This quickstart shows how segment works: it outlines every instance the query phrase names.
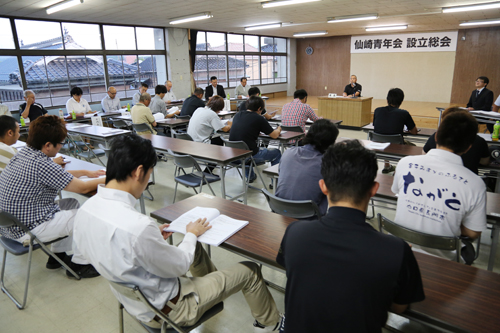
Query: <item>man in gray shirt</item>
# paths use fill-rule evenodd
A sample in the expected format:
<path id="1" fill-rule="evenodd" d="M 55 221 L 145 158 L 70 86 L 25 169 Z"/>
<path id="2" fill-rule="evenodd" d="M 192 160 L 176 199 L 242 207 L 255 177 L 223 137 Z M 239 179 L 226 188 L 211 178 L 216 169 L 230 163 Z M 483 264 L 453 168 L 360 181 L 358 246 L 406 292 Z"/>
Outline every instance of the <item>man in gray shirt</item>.
<path id="1" fill-rule="evenodd" d="M 120 99 L 116 97 L 117 93 L 117 90 L 113 87 L 112 86 L 108 88 L 107 95 L 101 100 L 102 111 L 107 112 L 119 111 L 122 108 L 120 104 Z"/>
<path id="2" fill-rule="evenodd" d="M 138 92 L 133 96 L 132 104 L 133 106 L 137 104 L 139 101 L 142 94 L 147 92 L 148 87 L 149 88 L 148 84 L 144 83 L 141 83 L 141 87 L 140 87 Z"/>
<path id="3" fill-rule="evenodd" d="M 155 88 L 155 96 L 151 101 L 151 103 L 149 107 L 151 110 L 152 114 L 158 113 L 162 113 L 165 117 L 166 118 L 171 118 L 175 116 L 176 115 L 180 114 L 180 109 L 173 113 L 169 114 L 168 114 L 167 110 L 166 105 L 163 99 L 167 92 L 167 89 L 165 85 L 157 85 Z"/>
<path id="4" fill-rule="evenodd" d="M 251 86 L 247 84 L 247 79 L 246 77 L 242 77 L 240 80 L 240 85 L 238 85 L 235 89 L 235 97 L 242 96 L 249 97 L 249 90 L 251 87 Z"/>

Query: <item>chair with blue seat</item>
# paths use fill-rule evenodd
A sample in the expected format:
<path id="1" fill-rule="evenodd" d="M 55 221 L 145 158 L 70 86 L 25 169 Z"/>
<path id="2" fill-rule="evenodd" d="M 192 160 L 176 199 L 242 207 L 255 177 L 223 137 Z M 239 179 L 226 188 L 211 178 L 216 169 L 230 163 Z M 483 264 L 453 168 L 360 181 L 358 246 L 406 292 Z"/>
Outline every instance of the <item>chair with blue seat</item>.
<path id="1" fill-rule="evenodd" d="M 40 242 L 37 237 L 31 233 L 31 231 L 14 216 L 8 212 L 0 211 L 0 228 L 7 228 L 15 226 L 21 228 L 24 232 L 30 236 L 29 245 L 26 246 L 16 241 L 0 235 L 0 244 L 4 249 L 3 260 L 0 275 L 0 283 L 1 289 L 16 305 L 20 309 L 24 309 L 26 305 L 31 267 L 32 255 L 34 250 L 41 249 L 48 255 L 56 260 L 77 279 L 80 280 L 80 277 L 62 260 L 51 251 L 47 246 L 67 237 L 59 238 L 49 242 Z M 25 285 L 24 294 L 22 304 L 17 300 L 7 288 L 4 281 L 7 253 L 10 253 L 16 256 L 28 254 L 28 261 Z"/>
<path id="2" fill-rule="evenodd" d="M 194 325 L 186 327 L 182 327 L 173 322 L 170 318 L 161 311 L 154 307 L 149 301 L 138 287 L 134 285 L 108 281 L 113 289 L 121 295 L 134 301 L 141 302 L 158 317 L 162 320 L 161 328 L 153 328 L 139 321 L 139 322 L 149 333 L 172 333 L 176 332 L 181 333 L 186 333 L 191 331 L 196 328 L 222 311 L 224 307 L 223 302 L 218 303 L 208 310 L 202 316 Z M 123 311 L 124 307 L 120 302 L 119 304 L 119 332 L 124 333 Z"/>
<path id="3" fill-rule="evenodd" d="M 175 188 L 174 197 L 173 202 L 175 202 L 178 184 L 180 183 L 185 186 L 193 188 L 196 194 L 198 193 L 195 187 L 199 187 L 200 194 L 202 191 L 203 185 L 207 184 L 212 194 L 215 196 L 215 193 L 212 188 L 210 184 L 220 180 L 220 177 L 206 172 L 203 172 L 197 162 L 192 156 L 188 155 L 181 155 L 173 153 L 173 151 L 169 149 L 168 154 L 172 156 L 176 167 L 174 172 Z M 192 169 L 190 173 L 186 173 L 185 169 L 189 169 L 190 168 Z"/>

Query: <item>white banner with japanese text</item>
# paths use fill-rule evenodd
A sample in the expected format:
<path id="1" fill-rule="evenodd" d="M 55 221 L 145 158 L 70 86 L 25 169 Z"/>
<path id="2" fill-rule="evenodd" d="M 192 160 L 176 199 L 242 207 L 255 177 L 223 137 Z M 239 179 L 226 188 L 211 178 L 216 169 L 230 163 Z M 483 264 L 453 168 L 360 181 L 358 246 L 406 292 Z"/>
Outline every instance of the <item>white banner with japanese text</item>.
<path id="1" fill-rule="evenodd" d="M 451 31 L 447 32 L 415 33 L 400 34 L 382 35 L 351 36 L 351 53 L 375 53 L 398 52 L 433 52 L 456 51 L 458 31 Z"/>

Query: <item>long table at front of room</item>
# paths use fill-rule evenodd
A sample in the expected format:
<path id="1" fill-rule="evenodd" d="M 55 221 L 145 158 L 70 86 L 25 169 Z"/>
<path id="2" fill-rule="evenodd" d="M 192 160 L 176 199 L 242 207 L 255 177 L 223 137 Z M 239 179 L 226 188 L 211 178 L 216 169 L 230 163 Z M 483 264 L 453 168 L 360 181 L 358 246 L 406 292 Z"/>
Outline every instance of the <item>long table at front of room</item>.
<path id="1" fill-rule="evenodd" d="M 498 318 L 500 318 L 500 278 L 499 274 L 479 269 L 469 266 L 420 253 L 415 253 L 421 271 L 426 298 L 423 302 L 415 303 L 403 314 L 408 318 L 428 323 L 456 332 L 493 332 L 498 330 Z M 248 225 L 224 242 L 220 247 L 283 272 L 282 267 L 275 261 L 281 241 L 287 227 L 294 219 L 289 218 L 252 207 L 204 194 L 199 194 L 151 213 L 151 216 L 161 222 L 171 222 L 187 211 L 197 206 L 217 208 L 221 213 L 236 219 L 249 221 Z"/>

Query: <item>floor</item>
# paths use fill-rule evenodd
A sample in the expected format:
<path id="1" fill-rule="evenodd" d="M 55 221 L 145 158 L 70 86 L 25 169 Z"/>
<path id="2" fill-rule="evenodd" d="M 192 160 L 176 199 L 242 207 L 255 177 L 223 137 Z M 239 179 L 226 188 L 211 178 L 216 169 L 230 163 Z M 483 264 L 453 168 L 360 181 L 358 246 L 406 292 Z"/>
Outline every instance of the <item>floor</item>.
<path id="1" fill-rule="evenodd" d="M 48 257 L 41 251 L 35 251 L 33 258 L 27 308 L 19 311 L 6 295 L 0 293 L 0 332 L 35 332 L 40 333 L 49 332 L 53 333 L 66 332 L 118 332 L 118 304 L 110 290 L 107 282 L 102 277 L 78 281 L 67 278 L 64 270 L 51 271 L 44 268 Z M 253 320 L 241 292 L 224 301 L 224 311 L 194 331 L 208 333 L 241 332 L 241 333 L 252 332 Z M 146 200 L 147 214 L 155 210 L 171 204 L 174 192 L 174 183 L 172 179 L 174 168 L 171 162 L 160 162 L 155 170 L 157 183 L 151 190 L 155 198 L 154 202 Z M 6 280 L 7 287 L 12 289 L 17 295 L 21 295 L 24 286 L 25 266 L 27 262 L 27 256 L 18 257 L 8 256 Z M 387 324 L 403 332 L 433 332 L 433 330 L 408 321 L 402 317 L 391 315 Z M 244 259 L 222 249 L 212 247 L 212 258 L 217 267 L 222 269 Z M 263 209 L 269 209 L 264 196 L 255 190 L 249 190 L 248 204 Z M 264 278 L 285 287 L 286 279 L 283 274 L 264 267 Z M 490 236 L 485 234 L 483 238 L 485 244 L 481 248 L 481 255 L 474 265 L 485 269 L 489 246 L 487 242 Z M 125 332 L 146 332 L 143 328 L 126 313 L 125 318 Z M 340 136 L 363 139 L 367 137 L 364 132 L 340 129 Z M 241 183 L 236 173 L 228 172 L 228 187 L 234 184 L 234 192 L 238 190 Z M 280 311 L 284 311 L 284 295 L 280 292 L 270 289 Z M 179 187 L 177 201 L 191 196 L 194 192 L 190 189 Z M 63 197 L 75 197 L 83 203 L 86 199 L 79 195 L 64 192 Z M 376 209 L 390 218 L 394 218 L 394 211 L 383 209 Z M 500 273 L 500 260 L 497 254 L 496 261 L 496 271 Z M 216 195 L 220 197 L 220 187 L 217 182 L 214 187 Z M 175 234 L 175 242 L 180 241 L 181 237 Z M 209 193 L 208 188 L 203 191 Z"/>

